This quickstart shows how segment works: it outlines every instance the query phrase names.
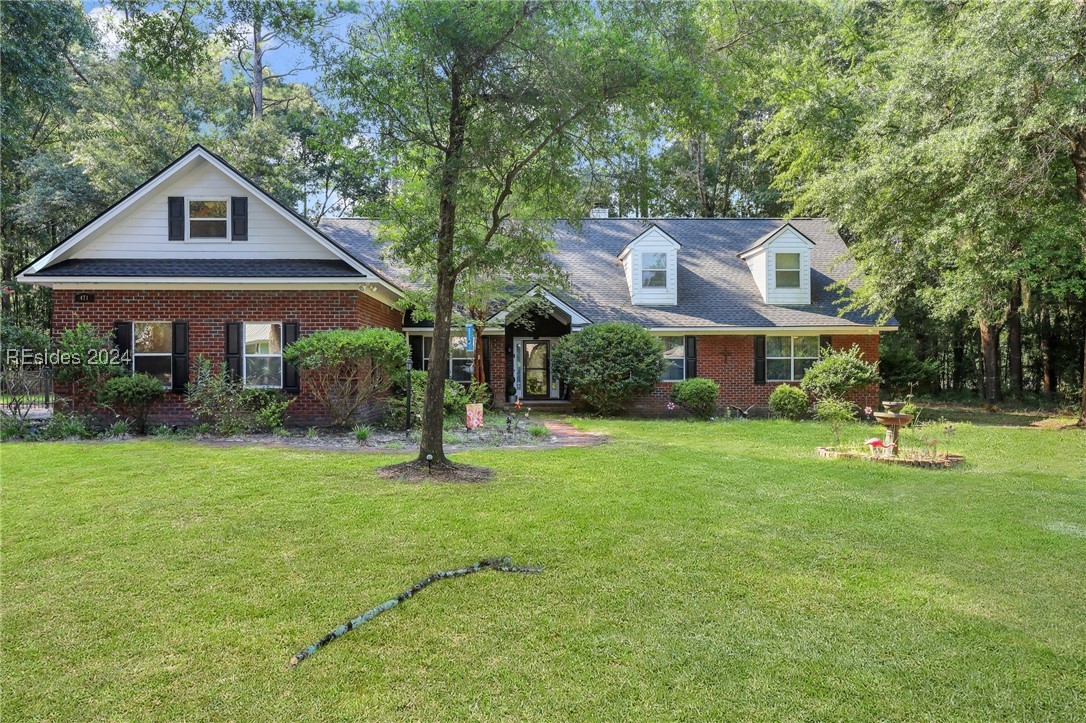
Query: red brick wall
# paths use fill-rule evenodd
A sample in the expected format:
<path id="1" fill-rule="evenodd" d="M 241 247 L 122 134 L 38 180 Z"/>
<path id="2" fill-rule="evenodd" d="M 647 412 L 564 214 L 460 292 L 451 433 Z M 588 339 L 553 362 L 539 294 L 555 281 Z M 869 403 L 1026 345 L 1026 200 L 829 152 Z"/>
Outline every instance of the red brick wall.
<path id="1" fill-rule="evenodd" d="M 196 357 L 204 356 L 216 363 L 224 361 L 225 323 L 247 321 L 298 321 L 303 336 L 318 330 L 383 326 L 398 330 L 402 328 L 402 313 L 360 292 L 347 290 L 253 291 L 111 290 L 94 290 L 95 302 L 75 304 L 73 290 L 55 290 L 53 296 L 54 302 L 52 328 L 54 334 L 83 322 L 89 322 L 102 334 L 111 334 L 115 321 L 187 321 L 189 325 L 189 347 L 190 369 L 194 368 Z M 328 421 L 324 411 L 307 388 L 304 372 L 301 376 L 301 391 L 289 409 L 289 420 L 295 424 L 318 424 Z M 189 423 L 192 417 L 183 403 L 183 395 L 169 392 L 151 416 L 154 422 Z M 371 418 L 379 414 L 379 409 L 371 409 L 364 415 Z M 58 385 L 58 395 L 67 392 Z"/>
<path id="2" fill-rule="evenodd" d="M 490 375 L 487 381 L 489 385 L 495 405 L 500 406 L 505 404 L 506 382 L 505 375 L 506 369 L 505 336 L 494 335 L 489 337 L 490 353 L 489 371 Z"/>
<path id="3" fill-rule="evenodd" d="M 732 405 L 745 409 L 754 406 L 758 412 L 767 410 L 769 397 L 780 382 L 754 383 L 754 336 L 724 335 L 703 335 L 698 337 L 697 360 L 697 375 L 717 382 L 720 386 L 719 405 Z M 651 393 L 632 402 L 631 409 L 642 414 L 668 414 L 667 406 L 672 384 L 661 382 Z M 867 361 L 879 361 L 879 336 L 873 335 L 832 335 L 832 346 L 836 349 L 848 349 L 854 344 L 859 345 Z M 860 406 L 876 406 L 878 402 L 878 386 L 873 384 L 850 395 L 850 399 Z"/>

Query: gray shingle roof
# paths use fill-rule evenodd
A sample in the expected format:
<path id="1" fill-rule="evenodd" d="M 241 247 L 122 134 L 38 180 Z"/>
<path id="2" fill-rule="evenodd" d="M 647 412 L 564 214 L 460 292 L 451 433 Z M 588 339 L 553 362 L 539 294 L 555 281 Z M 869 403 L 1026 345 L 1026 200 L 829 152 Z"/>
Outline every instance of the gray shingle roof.
<path id="1" fill-rule="evenodd" d="M 557 261 L 570 277 L 571 289 L 557 294 L 593 321 L 628 321 L 648 327 L 695 328 L 726 327 L 806 327 L 874 325 L 876 318 L 855 312 L 837 315 L 841 294 L 828 288 L 833 282 L 846 278 L 850 267 L 847 262 L 837 262 L 847 250 L 844 243 L 826 219 L 592 219 L 583 221 L 579 229 L 563 222 L 556 227 Z M 780 306 L 764 304 L 746 263 L 736 255 L 767 237 L 788 222 L 816 244 L 812 250 L 812 305 Z M 618 255 L 624 246 L 654 224 L 682 245 L 678 253 L 678 303 L 674 306 L 649 307 L 633 305 Z M 361 262 L 402 285 L 404 273 L 383 260 L 375 237 L 376 221 L 364 219 L 326 219 L 319 227 Z"/>
<path id="2" fill-rule="evenodd" d="M 190 277 L 271 278 L 294 277 L 335 278 L 348 277 L 359 278 L 360 274 L 345 262 L 338 260 L 296 259 L 128 259 L 92 258 L 64 260 L 48 267 L 38 274 L 28 274 L 28 276 L 111 277 Z"/>

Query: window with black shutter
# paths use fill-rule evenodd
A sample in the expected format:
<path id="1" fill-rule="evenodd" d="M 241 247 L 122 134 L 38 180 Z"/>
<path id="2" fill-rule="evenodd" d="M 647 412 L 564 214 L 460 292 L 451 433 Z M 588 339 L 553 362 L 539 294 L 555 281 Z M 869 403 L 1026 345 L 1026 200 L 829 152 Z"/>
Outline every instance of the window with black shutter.
<path id="1" fill-rule="evenodd" d="M 188 338 L 188 324 L 184 321 L 174 321 L 172 327 L 172 391 L 179 393 L 184 393 L 189 377 Z"/>
<path id="2" fill-rule="evenodd" d="M 697 336 L 685 336 L 685 343 L 686 365 L 686 378 L 689 379 L 697 377 Z"/>
<path id="3" fill-rule="evenodd" d="M 248 236 L 248 228 L 247 197 L 232 197 L 231 202 L 231 239 L 235 241 L 243 240 L 247 240 Z"/>
<path id="4" fill-rule="evenodd" d="M 185 240 L 185 218 L 184 197 L 168 197 L 168 239 L 172 241 L 175 240 Z"/>
<path id="5" fill-rule="evenodd" d="M 234 381 L 240 381 L 242 378 L 242 357 L 241 353 L 242 337 L 242 323 L 227 323 L 225 326 L 225 359 L 228 371 L 231 377 Z"/>
<path id="6" fill-rule="evenodd" d="M 284 358 L 283 365 L 283 391 L 290 393 L 296 393 L 300 392 L 300 381 L 299 370 L 295 367 L 287 363 Z M 284 349 L 298 340 L 300 332 L 300 325 L 296 322 L 283 322 L 283 335 L 282 344 Z"/>
<path id="7" fill-rule="evenodd" d="M 754 336 L 754 384 L 766 384 L 766 336 Z"/>

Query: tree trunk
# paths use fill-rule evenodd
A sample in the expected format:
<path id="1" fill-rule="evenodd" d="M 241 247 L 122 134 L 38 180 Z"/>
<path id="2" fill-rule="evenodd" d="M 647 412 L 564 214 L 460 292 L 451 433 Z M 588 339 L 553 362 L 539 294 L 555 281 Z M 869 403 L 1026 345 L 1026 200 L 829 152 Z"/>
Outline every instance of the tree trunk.
<path id="1" fill-rule="evenodd" d="M 1055 394 L 1057 382 L 1057 376 L 1054 352 L 1054 335 L 1048 307 L 1043 305 L 1040 311 L 1039 332 L 1039 343 L 1041 355 L 1041 391 L 1046 397 L 1050 398 Z"/>
<path id="2" fill-rule="evenodd" d="M 1082 427 L 1086 427 L 1086 301 L 1083 305 L 1084 315 L 1083 362 L 1081 399 L 1080 402 L 1080 414 L 1077 426 Z"/>
<path id="3" fill-rule="evenodd" d="M 1002 400 L 1002 393 L 999 364 L 999 350 L 998 346 L 999 332 L 999 327 L 982 320 L 979 324 L 980 339 L 983 369 L 983 381 L 982 394 L 987 402 L 994 403 Z"/>
<path id="4" fill-rule="evenodd" d="M 1012 284 L 1007 317 L 1008 372 L 1010 393 L 1013 398 L 1017 400 L 1022 398 L 1023 386 L 1022 339 L 1021 312 L 1022 294 L 1021 281 L 1016 279 Z"/>
<path id="5" fill-rule="evenodd" d="M 418 461 L 445 466 L 449 464 L 443 449 L 443 418 L 444 390 L 447 374 L 456 273 L 453 258 L 457 204 L 457 195 L 467 123 L 467 117 L 460 73 L 454 64 L 450 77 L 450 105 L 448 127 L 448 139 L 445 146 L 442 168 L 437 236 L 437 268 L 434 327 L 431 353 L 424 404 L 421 441 Z"/>
<path id="6" fill-rule="evenodd" d="M 699 216 L 703 218 L 710 217 L 711 213 L 708 196 L 705 184 L 705 180 L 703 138 L 699 136 L 694 142 L 695 162 L 695 171 L 699 203 Z"/>
<path id="7" fill-rule="evenodd" d="M 962 390 L 965 368 L 965 341 L 961 336 L 961 331 L 955 328 L 953 339 L 953 362 L 951 384 L 953 391 L 958 392 Z"/>
<path id="8" fill-rule="evenodd" d="M 263 75 L 264 71 L 262 37 L 262 22 L 260 17 L 255 17 L 253 21 L 253 47 L 252 70 L 252 99 L 253 103 L 252 116 L 254 121 L 262 119 L 264 108 L 264 79 Z"/>

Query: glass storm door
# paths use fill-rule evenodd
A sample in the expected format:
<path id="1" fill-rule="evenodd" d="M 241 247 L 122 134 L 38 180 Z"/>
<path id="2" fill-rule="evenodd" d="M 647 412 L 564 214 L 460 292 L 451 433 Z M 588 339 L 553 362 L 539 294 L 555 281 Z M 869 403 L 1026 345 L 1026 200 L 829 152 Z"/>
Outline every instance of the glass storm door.
<path id="1" fill-rule="evenodd" d="M 524 394 L 526 398 L 549 398 L 550 388 L 549 341 L 523 341 Z"/>

